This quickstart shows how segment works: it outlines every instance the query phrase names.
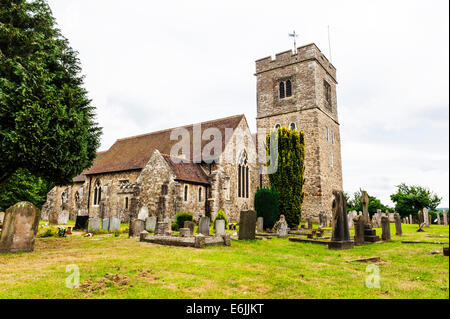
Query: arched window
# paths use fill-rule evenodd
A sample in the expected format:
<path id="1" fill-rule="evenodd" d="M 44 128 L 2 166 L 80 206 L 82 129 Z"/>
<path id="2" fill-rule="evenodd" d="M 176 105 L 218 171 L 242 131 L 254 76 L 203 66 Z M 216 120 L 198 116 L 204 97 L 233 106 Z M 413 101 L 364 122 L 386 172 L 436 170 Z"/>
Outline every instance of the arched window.
<path id="1" fill-rule="evenodd" d="M 241 154 L 239 158 L 238 173 L 238 197 L 243 198 L 249 198 L 249 174 L 248 159 L 246 151 L 244 150 Z"/>
<path id="2" fill-rule="evenodd" d="M 287 80 L 286 83 L 286 97 L 288 97 L 292 96 L 292 85 L 290 80 Z"/>
<path id="3" fill-rule="evenodd" d="M 187 201 L 188 199 L 188 187 L 186 184 L 184 187 L 184 201 Z"/>
<path id="4" fill-rule="evenodd" d="M 329 129 L 326 125 L 326 139 L 328 143 L 329 140 Z"/>
<path id="5" fill-rule="evenodd" d="M 202 187 L 200 186 L 198 190 L 198 199 L 200 203 L 202 200 Z"/>
<path id="6" fill-rule="evenodd" d="M 335 135 L 333 130 L 331 133 L 332 144 L 334 145 L 335 143 Z"/>
<path id="7" fill-rule="evenodd" d="M 125 209 L 128 209 L 129 205 L 129 202 L 128 197 L 125 197 Z"/>
<path id="8" fill-rule="evenodd" d="M 284 82 L 280 82 L 279 85 L 279 97 L 282 98 L 280 99 L 285 98 L 285 87 Z"/>
<path id="9" fill-rule="evenodd" d="M 101 182 L 102 181 L 98 180 L 95 182 L 94 191 L 94 199 L 93 204 L 98 206 L 101 200 L 101 195 L 102 191 Z"/>
<path id="10" fill-rule="evenodd" d="M 77 203 L 80 199 L 79 193 L 78 190 L 75 194 L 74 201 L 75 199 L 75 203 Z"/>
<path id="11" fill-rule="evenodd" d="M 275 126 L 275 129 L 281 128 L 281 126 L 278 122 Z"/>
<path id="12" fill-rule="evenodd" d="M 297 128 L 296 129 L 296 124 L 295 123 L 291 123 L 290 126 L 291 130 L 296 130 Z"/>

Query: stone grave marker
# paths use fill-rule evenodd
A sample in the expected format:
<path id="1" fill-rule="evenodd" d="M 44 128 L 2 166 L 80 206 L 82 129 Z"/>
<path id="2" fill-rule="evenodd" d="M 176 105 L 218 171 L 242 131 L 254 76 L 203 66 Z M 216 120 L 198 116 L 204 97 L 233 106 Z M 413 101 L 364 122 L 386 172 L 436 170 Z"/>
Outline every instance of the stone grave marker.
<path id="1" fill-rule="evenodd" d="M 0 253 L 11 252 L 13 253 L 18 252 L 29 252 L 34 250 L 35 239 L 38 229 L 41 212 L 30 202 L 19 202 L 7 209 L 4 217 L 2 230 L 0 238 Z"/>
<path id="2" fill-rule="evenodd" d="M 210 218 L 206 216 L 204 217 L 200 217 L 199 222 L 198 231 L 197 229 L 198 234 L 201 234 L 205 236 L 209 236 L 210 226 Z"/>
<path id="3" fill-rule="evenodd" d="M 279 220 L 276 224 L 276 233 L 279 238 L 283 238 L 288 237 L 288 232 L 289 228 L 286 220 L 284 215 L 281 215 Z"/>
<path id="4" fill-rule="evenodd" d="M 348 226 L 346 206 L 347 206 L 345 197 L 343 191 L 333 191 L 334 199 L 332 204 L 333 222 L 333 228 L 331 241 L 328 245 L 328 249 L 346 249 L 353 248 L 354 244 L 350 239 L 349 231 Z"/>
<path id="5" fill-rule="evenodd" d="M 348 226 L 349 230 L 353 228 L 353 224 L 354 220 L 353 222 L 354 216 L 352 211 L 350 212 L 348 212 L 348 216 L 347 218 L 348 222 Z"/>
<path id="6" fill-rule="evenodd" d="M 364 236 L 365 227 L 364 218 L 361 217 L 363 216 L 355 216 L 353 220 L 354 222 L 354 232 L 355 230 L 354 238 L 354 244 L 357 245 L 363 245 L 364 243 Z"/>
<path id="7" fill-rule="evenodd" d="M 140 233 L 144 231 L 145 229 L 145 223 L 143 220 L 136 218 L 132 218 L 132 219 L 129 226 L 129 237 L 132 238 L 140 237 Z"/>
<path id="8" fill-rule="evenodd" d="M 119 218 L 115 217 L 111 217 L 109 220 L 109 232 L 120 232 L 121 228 L 121 220 Z"/>
<path id="9" fill-rule="evenodd" d="M 189 237 L 191 236 L 191 232 L 189 228 L 181 228 L 179 234 L 182 237 Z"/>
<path id="10" fill-rule="evenodd" d="M 437 224 L 440 225 L 441 225 L 441 221 L 440 214 L 441 213 L 437 212 Z"/>
<path id="11" fill-rule="evenodd" d="M 88 222 L 88 230 L 86 231 L 91 232 L 96 231 L 100 229 L 101 218 L 90 218 Z"/>
<path id="12" fill-rule="evenodd" d="M 396 212 L 394 216 L 395 222 L 396 232 L 396 236 L 402 236 L 402 231 L 401 218 L 399 214 L 397 213 Z"/>
<path id="13" fill-rule="evenodd" d="M 108 218 L 103 218 L 102 223 L 102 229 L 108 231 L 109 231 L 109 229 L 110 219 Z"/>
<path id="14" fill-rule="evenodd" d="M 146 219 L 149 215 L 149 212 L 147 206 L 144 206 L 140 208 L 137 218 L 141 220 L 146 221 Z"/>
<path id="15" fill-rule="evenodd" d="M 423 216 L 424 222 L 426 227 L 429 227 L 430 226 L 430 222 L 429 217 L 428 210 L 427 208 L 423 208 Z"/>
<path id="16" fill-rule="evenodd" d="M 409 216 L 409 224 L 413 224 L 413 219 L 411 213 Z"/>
<path id="17" fill-rule="evenodd" d="M 446 226 L 448 226 L 448 222 L 447 211 L 445 210 L 443 210 L 443 224 Z"/>
<path id="18" fill-rule="evenodd" d="M 381 220 L 382 236 L 382 240 L 385 241 L 390 241 L 391 239 L 390 228 L 390 224 L 389 217 L 385 216 L 383 216 Z"/>
<path id="19" fill-rule="evenodd" d="M 247 211 L 241 211 L 240 214 L 239 228 L 239 232 L 238 236 L 239 240 L 253 240 L 255 239 L 256 217 L 256 212 L 251 210 Z"/>
<path id="20" fill-rule="evenodd" d="M 313 226 L 313 224 L 312 217 L 308 217 L 307 221 L 308 225 L 308 229 L 311 230 L 312 230 Z"/>
<path id="21" fill-rule="evenodd" d="M 184 228 L 189 228 L 190 230 L 190 234 L 192 235 L 194 234 L 195 224 L 194 222 L 190 221 L 185 221 L 184 224 Z"/>
<path id="22" fill-rule="evenodd" d="M 221 236 L 225 234 L 225 220 L 221 219 L 217 219 L 215 223 L 215 232 L 216 236 Z"/>
<path id="23" fill-rule="evenodd" d="M 360 192 L 362 192 L 362 197 L 361 197 L 363 209 L 363 215 L 364 221 L 366 224 L 370 222 L 370 218 L 368 210 L 369 200 L 367 192 L 364 190 Z"/>
<path id="24" fill-rule="evenodd" d="M 57 224 L 60 225 L 64 225 L 68 223 L 69 219 L 69 211 L 66 210 L 62 210 L 57 216 Z"/>
<path id="25" fill-rule="evenodd" d="M 157 219 L 157 217 L 153 215 L 148 217 L 145 220 L 145 229 L 147 232 L 151 232 L 154 233 L 155 231 Z"/>
<path id="26" fill-rule="evenodd" d="M 264 231 L 264 225 L 263 221 L 264 223 L 263 217 L 258 217 L 257 220 L 257 232 L 259 233 L 263 233 Z"/>

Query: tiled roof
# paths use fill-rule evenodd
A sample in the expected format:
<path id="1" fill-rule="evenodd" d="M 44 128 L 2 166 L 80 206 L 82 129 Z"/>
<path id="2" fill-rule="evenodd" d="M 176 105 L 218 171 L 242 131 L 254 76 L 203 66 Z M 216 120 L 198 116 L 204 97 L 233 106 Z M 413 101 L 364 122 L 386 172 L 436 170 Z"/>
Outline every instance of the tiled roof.
<path id="1" fill-rule="evenodd" d="M 204 184 L 208 185 L 210 184 L 208 180 L 207 176 L 199 164 L 197 164 L 190 162 L 186 163 L 181 161 L 180 163 L 174 161 L 170 155 L 162 154 L 163 158 L 164 158 L 175 175 L 177 180 L 195 183 L 200 184 Z"/>
<path id="2" fill-rule="evenodd" d="M 95 162 L 91 168 L 86 173 L 87 175 L 121 171 L 142 169 L 146 164 L 156 148 L 162 154 L 170 154 L 172 146 L 179 142 L 176 140 L 170 140 L 171 133 L 174 129 L 183 128 L 189 132 L 192 142 L 193 131 L 193 124 L 181 127 L 169 129 L 141 135 L 126 138 L 118 139 L 105 154 Z M 243 114 L 201 123 L 202 132 L 208 128 L 215 128 L 219 129 L 222 135 L 222 152 L 224 149 L 227 141 L 225 141 L 225 129 L 230 128 L 235 129 L 245 116 Z M 202 141 L 202 149 L 210 140 Z M 192 161 L 192 143 L 191 144 L 191 159 Z"/>

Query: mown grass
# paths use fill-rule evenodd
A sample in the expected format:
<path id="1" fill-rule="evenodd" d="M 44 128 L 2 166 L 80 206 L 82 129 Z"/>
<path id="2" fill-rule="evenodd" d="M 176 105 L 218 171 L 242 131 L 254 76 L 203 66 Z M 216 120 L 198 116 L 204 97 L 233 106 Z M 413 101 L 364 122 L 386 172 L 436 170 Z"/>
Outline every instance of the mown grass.
<path id="1" fill-rule="evenodd" d="M 442 245 L 422 244 L 402 244 L 401 240 L 416 240 L 448 242 L 448 238 L 429 237 L 449 234 L 448 226 L 431 226 L 426 233 L 416 233 L 417 225 L 403 225 L 404 236 L 396 237 L 393 223 L 391 229 L 392 242 L 366 245 L 343 251 L 329 250 L 323 245 L 291 242 L 286 239 L 278 239 L 250 241 L 232 241 L 232 247 L 210 247 L 202 249 L 163 246 L 140 242 L 136 239 L 128 239 L 126 233 L 116 237 L 109 235 L 100 235 L 93 238 L 84 238 L 76 234 L 69 238 L 47 238 L 37 239 L 34 253 L 0 254 L 0 298 L 420 298 L 449 298 L 449 258 L 442 255 Z M 347 261 L 360 258 L 379 256 L 382 261 L 378 263 L 380 278 L 380 288 L 366 288 L 366 277 L 371 274 L 366 271 L 367 264 Z M 66 278 L 71 274 L 65 270 L 70 263 L 79 266 L 81 288 L 66 288 Z M 431 255 L 431 250 L 439 250 L 441 254 Z"/>

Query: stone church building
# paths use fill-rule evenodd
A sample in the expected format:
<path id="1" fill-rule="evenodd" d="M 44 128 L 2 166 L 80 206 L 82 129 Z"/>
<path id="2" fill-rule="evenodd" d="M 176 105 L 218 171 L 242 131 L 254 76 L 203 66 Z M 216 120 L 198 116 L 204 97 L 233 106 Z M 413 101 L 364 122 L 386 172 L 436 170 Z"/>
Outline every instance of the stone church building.
<path id="1" fill-rule="evenodd" d="M 321 210 L 331 217 L 332 189 L 342 190 L 341 150 L 336 95 L 336 70 L 314 43 L 298 48 L 294 54 L 291 50 L 275 55 L 275 59 L 268 57 L 256 61 L 257 95 L 257 134 L 252 134 L 244 114 L 240 115 L 119 139 L 106 151 L 99 152 L 92 166 L 73 179 L 73 185 L 53 188 L 49 193 L 41 214 L 44 220 L 65 213 L 72 219 L 81 216 L 105 218 L 115 216 L 127 223 L 131 217 L 143 218 L 156 214 L 162 202 L 169 218 L 173 220 L 178 212 L 190 212 L 197 218 L 204 215 L 214 216 L 222 208 L 230 221 L 238 221 L 240 210 L 254 209 L 253 200 L 257 187 L 268 186 L 268 177 L 262 173 L 257 158 L 257 141 L 262 141 L 260 147 L 264 147 L 265 135 L 270 129 L 283 126 L 304 131 L 305 137 L 305 184 L 303 188 L 305 195 L 302 210 L 302 220 L 310 216 L 317 221 Z"/>

